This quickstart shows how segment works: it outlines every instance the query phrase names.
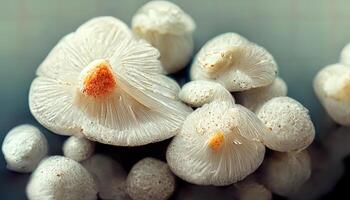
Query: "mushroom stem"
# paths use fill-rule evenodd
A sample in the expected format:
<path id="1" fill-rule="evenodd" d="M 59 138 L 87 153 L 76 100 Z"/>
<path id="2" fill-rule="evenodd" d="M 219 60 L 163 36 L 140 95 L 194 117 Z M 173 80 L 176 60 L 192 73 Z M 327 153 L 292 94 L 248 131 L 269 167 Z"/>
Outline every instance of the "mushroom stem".
<path id="1" fill-rule="evenodd" d="M 326 83 L 325 88 L 327 96 L 328 96 L 337 100 L 342 101 L 350 101 L 350 75 L 348 74 L 342 75 L 344 76 L 333 78 L 336 80 L 329 81 Z"/>
<path id="2" fill-rule="evenodd" d="M 208 142 L 208 146 L 214 151 L 218 151 L 221 147 L 224 141 L 225 137 L 224 138 L 224 133 L 221 131 L 219 131 L 217 132 L 209 138 Z"/>
<path id="3" fill-rule="evenodd" d="M 116 87 L 116 78 L 112 69 L 110 65 L 106 60 L 102 59 L 99 59 L 92 62 L 81 72 L 80 77 L 80 86 L 81 84 L 80 90 L 82 93 L 88 96 L 95 97 L 104 97 L 112 93 Z"/>
<path id="4" fill-rule="evenodd" d="M 229 49 L 220 50 L 216 52 L 212 52 L 206 56 L 204 60 L 199 59 L 198 61 L 202 67 L 207 73 L 212 74 L 220 70 L 222 70 L 228 67 L 234 63 L 237 57 L 238 53 L 240 49 L 238 48 L 227 48 Z"/>

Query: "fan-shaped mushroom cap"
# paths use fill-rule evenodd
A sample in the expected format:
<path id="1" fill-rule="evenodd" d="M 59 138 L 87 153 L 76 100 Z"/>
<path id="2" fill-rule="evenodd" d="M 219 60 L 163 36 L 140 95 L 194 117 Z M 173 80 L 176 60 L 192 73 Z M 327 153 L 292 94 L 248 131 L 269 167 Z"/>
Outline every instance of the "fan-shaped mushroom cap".
<path id="1" fill-rule="evenodd" d="M 119 163 L 112 159 L 106 156 L 99 154 L 95 154 L 88 159 L 82 162 L 82 164 L 93 176 L 97 185 L 98 190 L 98 194 L 101 199 L 110 200 L 123 200 L 130 199 L 126 192 L 126 179 L 127 175 L 124 169 Z"/>
<path id="2" fill-rule="evenodd" d="M 261 179 L 263 184 L 270 190 L 274 193 L 278 194 L 282 196 L 286 196 L 297 191 L 309 178 L 311 174 L 311 164 L 309 155 L 307 151 L 300 152 L 292 152 L 288 153 L 274 152 L 271 157 L 266 158 L 262 166 Z"/>
<path id="3" fill-rule="evenodd" d="M 205 104 L 214 101 L 225 101 L 235 103 L 235 99 L 234 98 L 229 91 L 225 89 L 222 85 L 213 81 L 201 80 L 195 80 L 197 81 L 192 81 L 188 83 L 183 86 L 179 93 L 179 98 L 184 102 L 193 107 L 200 107 Z"/>
<path id="4" fill-rule="evenodd" d="M 179 134 L 173 139 L 168 148 L 166 153 L 167 161 L 172 171 L 181 178 L 191 183 L 202 185 L 228 185 L 241 180 L 256 170 L 261 163 L 264 157 L 265 149 L 264 145 L 257 141 L 257 136 L 261 132 L 265 131 L 265 127 L 253 113 L 244 107 L 226 102 L 215 101 L 200 108 L 199 108 L 187 117 Z"/>
<path id="5" fill-rule="evenodd" d="M 277 77 L 271 85 L 266 86 L 245 91 L 234 94 L 236 98 L 238 103 L 244 106 L 253 111 L 257 110 L 257 108 L 269 100 L 275 97 L 284 96 L 288 95 L 287 94 L 287 86 L 286 84 L 281 78 Z"/>
<path id="6" fill-rule="evenodd" d="M 166 200 L 171 196 L 175 189 L 175 177 L 170 170 L 166 163 L 156 159 L 152 158 L 144 158 L 133 166 L 127 177 L 127 192 L 133 200 Z"/>
<path id="7" fill-rule="evenodd" d="M 207 80 L 212 79 L 217 81 L 224 85 L 226 89 L 232 92 L 235 91 L 241 91 L 264 86 L 271 84 L 275 78 L 277 73 L 277 65 L 271 55 L 263 48 L 255 44 L 248 41 L 241 36 L 235 33 L 226 33 L 215 37 L 207 42 L 198 53 L 191 67 L 191 80 L 203 79 Z"/>
<path id="8" fill-rule="evenodd" d="M 295 151 L 304 149 L 311 144 L 313 140 L 315 135 L 315 131 L 314 126 L 311 120 L 307 109 L 294 99 L 287 97 L 275 97 L 270 100 L 261 106 L 257 111 L 257 115 L 266 126 L 270 130 L 268 134 L 262 136 L 262 141 L 265 145 L 271 149 L 278 151 L 284 152 Z"/>
<path id="9" fill-rule="evenodd" d="M 140 37 L 148 41 L 149 43 L 160 51 L 160 60 L 166 73 L 172 73 L 184 68 L 190 59 L 193 51 L 193 44 L 192 33 L 195 28 L 195 24 L 192 18 L 176 5 L 167 1 L 152 1 L 143 5 L 133 17 L 132 22 L 132 28 L 134 33 Z"/>
<path id="10" fill-rule="evenodd" d="M 348 43 L 343 49 L 341 52 L 340 61 L 341 63 L 345 65 L 349 65 L 350 67 L 350 43 Z"/>
<path id="11" fill-rule="evenodd" d="M 33 200 L 40 200 L 44 199 L 51 200 L 59 199 L 72 200 L 92 200 L 97 199 L 97 195 L 96 186 L 92 177 L 86 169 L 80 164 L 72 159 L 61 156 L 51 156 L 40 163 L 38 167 L 33 173 L 27 186 L 26 190 L 28 199 Z"/>
<path id="12" fill-rule="evenodd" d="M 29 102 L 31 112 L 40 123 L 57 134 L 76 135 L 83 135 L 89 139 L 107 144 L 126 146 L 133 146 L 142 145 L 166 139 L 174 136 L 179 129 L 185 118 L 192 111 L 189 107 L 180 102 L 177 96 L 180 89 L 176 82 L 161 74 L 161 65 L 157 59 L 159 55 L 158 51 L 143 41 L 134 39 L 117 23 L 105 23 L 105 18 L 98 18 L 83 25 L 75 32 L 63 38 L 39 67 L 37 73 L 38 77 L 33 81 L 30 89 Z M 109 21 L 120 21 L 109 17 Z"/>
<path id="13" fill-rule="evenodd" d="M 350 126 L 350 67 L 340 64 L 333 64 L 326 67 L 320 70 L 314 79 L 314 90 L 320 101 L 328 113 L 334 121 L 342 125 Z"/>
<path id="14" fill-rule="evenodd" d="M 338 160 L 340 161 L 350 155 L 350 128 L 348 127 L 341 127 L 326 135 L 322 138 L 322 143 L 332 159 L 334 160 Z"/>
<path id="15" fill-rule="evenodd" d="M 48 144 L 46 139 L 44 135 L 34 126 L 25 124 L 17 126 L 10 130 L 4 139 L 2 146 L 2 150 L 5 159 L 7 163 L 7 168 L 14 171 L 21 172 L 30 172 L 34 170 L 42 158 L 46 156 L 48 151 Z"/>
<path id="16" fill-rule="evenodd" d="M 84 160 L 90 157 L 94 151 L 95 143 L 82 137 L 71 136 L 64 142 L 63 147 L 63 152 L 64 156 L 65 156 L 79 162 Z"/>
<path id="17" fill-rule="evenodd" d="M 258 200 L 256 199 L 263 200 L 271 200 L 272 198 L 272 193 L 266 188 L 261 184 L 257 182 L 253 178 L 249 177 L 233 185 L 233 188 L 235 192 L 235 196 L 240 200 Z"/>

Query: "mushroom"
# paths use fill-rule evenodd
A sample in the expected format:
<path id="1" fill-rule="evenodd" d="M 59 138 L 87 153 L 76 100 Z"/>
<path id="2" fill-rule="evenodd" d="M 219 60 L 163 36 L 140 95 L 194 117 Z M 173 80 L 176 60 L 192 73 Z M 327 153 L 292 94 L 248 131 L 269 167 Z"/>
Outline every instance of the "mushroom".
<path id="1" fill-rule="evenodd" d="M 127 175 L 125 171 L 121 165 L 117 162 L 111 158 L 100 154 L 96 154 L 85 160 L 81 163 L 93 176 L 97 185 L 98 191 L 98 195 L 101 199 L 106 200 L 118 200 L 124 199 L 122 200 L 130 199 L 126 192 L 126 179 Z"/>
<path id="2" fill-rule="evenodd" d="M 236 33 L 226 33 L 215 37 L 207 42 L 201 49 L 197 55 L 191 67 L 191 79 L 194 80 L 203 79 L 208 80 L 215 80 L 220 83 L 231 92 L 248 90 L 248 89 L 266 86 L 273 82 L 277 73 L 277 65 L 273 58 L 267 50 L 249 41 Z"/>
<path id="3" fill-rule="evenodd" d="M 159 50 L 160 54 L 160 60 L 164 69 L 165 73 L 173 73 L 184 68 L 191 58 L 193 50 L 193 41 L 192 34 L 195 29 L 195 23 L 192 18 L 176 5 L 167 1 L 151 1 L 142 6 L 133 17 L 132 22 L 132 29 L 135 34 L 149 42 L 153 46 Z"/>
<path id="4" fill-rule="evenodd" d="M 340 127 L 321 138 L 322 143 L 329 154 L 331 159 L 340 161 L 344 159 L 350 155 L 350 144 L 349 146 L 350 140 L 350 128 L 348 127 Z"/>
<path id="5" fill-rule="evenodd" d="M 271 85 L 266 86 L 245 91 L 237 93 L 235 95 L 237 102 L 242 105 L 253 111 L 256 111 L 258 107 L 274 97 L 285 96 L 287 95 L 287 86 L 286 84 L 281 78 L 277 77 Z"/>
<path id="6" fill-rule="evenodd" d="M 85 138 L 81 137 L 71 136 L 64 142 L 63 148 L 63 152 L 64 156 L 65 156 L 79 162 L 84 160 L 88 158 L 93 154 L 95 145 L 92 141 L 88 140 Z"/>
<path id="7" fill-rule="evenodd" d="M 40 163 L 38 167 L 33 173 L 26 188 L 27 196 L 29 200 L 40 200 L 44 199 L 51 200 L 57 199 L 74 200 L 92 200 L 97 199 L 97 192 L 95 183 L 90 173 L 80 164 L 72 159 L 61 156 L 52 156 L 45 159 Z"/>
<path id="8" fill-rule="evenodd" d="M 32 125 L 24 124 L 15 127 L 11 129 L 5 137 L 2 146 L 2 150 L 5 159 L 7 163 L 7 169 L 18 172 L 30 172 L 34 170 L 37 166 L 41 159 L 47 155 L 48 151 L 48 144 L 45 136 L 41 133 L 39 129 Z"/>
<path id="9" fill-rule="evenodd" d="M 309 155 L 307 151 L 303 151 L 301 152 L 289 152 L 291 153 L 274 152 L 270 157 L 266 158 L 262 165 L 261 174 L 261 180 L 264 185 L 270 190 L 274 193 L 283 196 L 287 196 L 292 193 L 296 192 L 310 177 L 311 173 L 311 164 Z"/>
<path id="10" fill-rule="evenodd" d="M 214 185 L 218 186 L 231 184 L 241 180 L 256 170 L 263 160 L 265 151 L 265 146 L 258 141 L 259 135 L 266 131 L 264 126 L 252 112 L 245 108 L 239 105 L 233 105 L 229 102 L 214 101 L 196 110 L 187 117 L 179 134 L 174 137 L 167 150 L 166 155 L 167 161 L 171 169 L 177 176 L 190 183 L 201 185 Z"/>
<path id="11" fill-rule="evenodd" d="M 74 32 L 63 38 L 39 67 L 37 71 L 38 76 L 32 83 L 29 96 L 29 104 L 31 112 L 40 123 L 55 133 L 66 135 L 84 136 L 91 140 L 107 144 L 123 146 L 137 146 L 159 141 L 169 138 L 175 135 L 185 118 L 192 110 L 178 99 L 177 95 L 180 89 L 176 82 L 160 73 L 162 69 L 157 59 L 159 55 L 158 51 L 142 40 L 136 40 L 121 27 L 119 20 L 109 17 L 107 21 L 103 18 L 97 18 L 84 24 Z"/>
<path id="12" fill-rule="evenodd" d="M 213 81 L 201 80 L 195 80 L 197 81 L 192 81 L 188 83 L 183 86 L 179 93 L 179 98 L 184 102 L 189 105 L 193 107 L 200 107 L 205 104 L 214 101 L 225 101 L 235 103 L 235 100 L 229 91 L 228 91 L 220 84 Z"/>
<path id="13" fill-rule="evenodd" d="M 166 200 L 171 196 L 175 189 L 175 177 L 170 170 L 168 166 L 165 162 L 152 158 L 148 157 L 141 160 L 134 165 L 129 173 L 127 177 L 126 190 L 130 197 L 134 200 Z"/>
<path id="14" fill-rule="evenodd" d="M 340 58 L 340 62 L 345 65 L 349 65 L 350 67 L 350 43 L 349 43 L 342 49 Z"/>
<path id="15" fill-rule="evenodd" d="M 235 197 L 240 200 L 257 200 L 255 199 L 264 200 L 271 200 L 272 198 L 272 193 L 266 188 L 255 180 L 255 177 L 250 176 L 245 179 L 237 183 L 233 184 L 233 188 L 235 192 Z"/>
<path id="16" fill-rule="evenodd" d="M 327 112 L 335 122 L 345 126 L 350 126 L 350 67 L 340 64 L 334 64 L 325 67 L 318 72 L 314 79 L 314 84 L 313 84 L 315 92 L 321 103 Z"/>
<path id="17" fill-rule="evenodd" d="M 294 99 L 287 97 L 275 97 L 268 101 L 264 104 L 256 111 L 257 115 L 270 131 L 266 134 L 262 136 L 262 142 L 268 147 L 273 150 L 282 152 L 299 151 L 304 149 L 311 144 L 315 136 L 315 131 L 314 126 L 311 120 L 307 109 Z"/>

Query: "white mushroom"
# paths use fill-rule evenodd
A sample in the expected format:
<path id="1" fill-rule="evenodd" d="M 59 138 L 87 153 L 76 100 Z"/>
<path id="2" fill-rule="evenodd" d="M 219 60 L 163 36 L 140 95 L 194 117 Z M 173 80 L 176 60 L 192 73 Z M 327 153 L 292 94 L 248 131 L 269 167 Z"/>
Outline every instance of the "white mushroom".
<path id="1" fill-rule="evenodd" d="M 19 172 L 30 172 L 34 170 L 37 166 L 41 159 L 47 155 L 48 149 L 48 144 L 45 136 L 41 133 L 39 129 L 31 125 L 26 124 L 17 126 L 10 130 L 4 139 L 2 146 L 2 150 L 5 159 L 7 163 L 7 168 L 14 171 Z"/>
<path id="2" fill-rule="evenodd" d="M 195 28 L 195 24 L 192 18 L 176 5 L 167 1 L 151 1 L 141 7 L 133 17 L 132 22 L 132 28 L 134 33 L 140 37 L 148 41 L 153 46 L 159 50 L 160 54 L 160 60 L 166 73 L 173 73 L 185 67 L 191 57 L 193 50 L 193 43 L 192 34 Z"/>
<path id="3" fill-rule="evenodd" d="M 105 18 L 98 18 L 84 24 L 75 32 L 63 38 L 39 67 L 37 73 L 38 77 L 33 81 L 30 89 L 29 100 L 30 109 L 35 118 L 43 125 L 57 134 L 74 135 L 83 135 L 89 139 L 107 144 L 125 146 L 133 146 L 142 145 L 163 140 L 174 136 L 179 129 L 185 118 L 192 110 L 180 101 L 177 96 L 180 88 L 175 81 L 160 74 L 162 67 L 157 59 L 159 55 L 158 51 L 142 40 L 136 40 L 121 27 L 119 20 L 109 17 L 107 21 Z"/>
<path id="4" fill-rule="evenodd" d="M 226 33 L 215 37 L 207 42 L 198 53 L 191 67 L 191 80 L 203 79 L 207 80 L 210 79 L 215 80 L 224 85 L 226 89 L 232 92 L 235 91 L 242 91 L 254 88 L 266 86 L 273 82 L 277 73 L 277 65 L 273 58 L 267 50 L 255 44 L 248 41 L 240 35 L 233 33 Z"/>
<path id="5" fill-rule="evenodd" d="M 262 141 L 265 145 L 271 149 L 278 151 L 285 152 L 295 151 L 304 149 L 311 144 L 313 140 L 315 135 L 315 131 L 314 126 L 311 120 L 307 109 L 294 99 L 287 97 L 275 97 L 270 100 L 261 106 L 257 111 L 257 115 L 270 131 L 262 137 Z"/>
<path id="6" fill-rule="evenodd" d="M 348 127 L 341 127 L 331 132 L 323 137 L 322 138 L 322 143 L 332 159 L 336 161 L 337 160 L 341 161 L 350 155 L 350 128 Z"/>
<path id="7" fill-rule="evenodd" d="M 72 159 L 61 156 L 52 156 L 42 161 L 32 175 L 26 189 L 28 199 L 31 200 L 43 200 L 41 199 L 50 200 L 62 199 L 67 200 L 92 200 L 97 199 L 97 193 L 96 186 L 92 177 L 90 173 L 80 164 Z"/>
<path id="8" fill-rule="evenodd" d="M 170 170 L 168 166 L 165 162 L 152 158 L 144 158 L 133 166 L 127 177 L 127 192 L 133 200 L 166 200 L 171 196 L 175 189 L 175 177 Z"/>
<path id="9" fill-rule="evenodd" d="M 64 156 L 65 156 L 79 162 L 84 160 L 88 158 L 93 154 L 95 145 L 94 142 L 93 142 L 82 137 L 71 136 L 64 142 L 63 147 L 63 152 Z"/>
<path id="10" fill-rule="evenodd" d="M 340 58 L 340 62 L 345 65 L 349 65 L 350 67 L 350 43 L 349 43 L 342 49 Z"/>
<path id="11" fill-rule="evenodd" d="M 236 99 L 238 103 L 244 106 L 253 111 L 256 111 L 258 107 L 274 97 L 285 96 L 287 95 L 287 86 L 286 84 L 281 78 L 277 77 L 271 85 L 266 86 L 258 88 L 256 88 L 241 92 L 235 94 Z"/>
<path id="12" fill-rule="evenodd" d="M 195 80 L 197 81 L 192 81 L 188 83 L 183 86 L 179 93 L 179 98 L 184 102 L 193 107 L 200 107 L 205 104 L 214 101 L 225 101 L 235 103 L 235 99 L 234 98 L 229 91 L 224 88 L 221 84 L 212 81 L 202 80 Z"/>
<path id="13" fill-rule="evenodd" d="M 256 199 L 263 200 L 271 200 L 272 198 L 272 193 L 266 188 L 261 184 L 256 181 L 255 178 L 253 178 L 249 177 L 235 184 L 233 184 L 233 188 L 235 192 L 235 197 L 240 200 L 258 200 Z"/>
<path id="14" fill-rule="evenodd" d="M 274 193 L 282 196 L 286 196 L 297 191 L 309 178 L 311 174 L 311 163 L 309 155 L 307 151 L 303 151 L 301 152 L 292 152 L 288 153 L 274 152 L 270 157 L 266 158 L 262 166 L 261 179 L 262 183 L 270 190 Z"/>
<path id="15" fill-rule="evenodd" d="M 130 199 L 126 192 L 126 179 L 127 175 L 124 169 L 119 163 L 112 159 L 106 156 L 99 154 L 95 154 L 88 159 L 83 161 L 82 164 L 93 176 L 97 185 L 98 190 L 98 194 L 101 199 L 108 200 L 123 200 Z"/>
<path id="16" fill-rule="evenodd" d="M 314 89 L 317 96 L 327 112 L 332 118 L 336 122 L 342 125 L 350 126 L 350 67 L 340 64 L 333 64 L 326 67 L 320 70 L 314 79 Z"/>
<path id="17" fill-rule="evenodd" d="M 188 182 L 201 185 L 228 185 L 241 180 L 256 170 L 263 160 L 265 151 L 264 145 L 257 141 L 260 134 L 265 131 L 265 127 L 253 113 L 247 109 L 239 105 L 233 105 L 228 102 L 213 101 L 196 110 L 188 116 L 184 123 L 180 133 L 176 135 L 168 147 L 166 155 L 168 164 L 173 172 L 178 176 Z"/>

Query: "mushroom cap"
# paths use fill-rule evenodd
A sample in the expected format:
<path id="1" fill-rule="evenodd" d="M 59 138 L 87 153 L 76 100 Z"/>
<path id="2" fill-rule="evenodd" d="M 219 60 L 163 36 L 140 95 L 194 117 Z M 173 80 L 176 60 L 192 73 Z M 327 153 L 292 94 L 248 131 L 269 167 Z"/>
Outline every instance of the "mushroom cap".
<path id="1" fill-rule="evenodd" d="M 74 160 L 78 162 L 82 161 L 88 158 L 93 154 L 95 146 L 94 142 L 93 142 L 82 137 L 71 136 L 64 142 L 63 147 L 63 155 Z"/>
<path id="2" fill-rule="evenodd" d="M 263 185 L 259 183 L 253 178 L 249 177 L 237 183 L 233 184 L 233 187 L 235 191 L 235 196 L 240 200 L 257 200 L 255 199 L 264 200 L 271 200 L 272 198 L 272 193 Z"/>
<path id="3" fill-rule="evenodd" d="M 289 152 L 291 153 L 274 152 L 270 157 L 266 158 L 262 165 L 261 178 L 262 183 L 270 190 L 274 193 L 282 196 L 286 196 L 297 191 L 310 177 L 311 173 L 311 164 L 310 157 L 307 151 L 303 151 L 301 152 Z"/>
<path id="4" fill-rule="evenodd" d="M 26 190 L 28 199 L 33 200 L 38 200 L 45 199 L 52 200 L 56 199 L 75 200 L 92 200 L 97 199 L 97 191 L 96 186 L 92 177 L 86 169 L 80 164 L 72 159 L 61 156 L 52 156 L 45 159 L 40 163 L 38 167 L 33 173 L 27 186 Z"/>
<path id="5" fill-rule="evenodd" d="M 326 135 L 321 139 L 322 143 L 332 159 L 334 160 L 338 160 L 340 161 L 350 155 L 350 144 L 349 146 L 350 140 L 350 128 L 348 127 L 340 127 L 338 128 L 332 132 Z"/>
<path id="6" fill-rule="evenodd" d="M 137 200 L 166 200 L 171 196 L 175 189 L 175 177 L 170 170 L 168 166 L 165 162 L 152 158 L 148 157 L 141 160 L 134 165 L 128 175 L 127 180 L 127 192 L 132 199 Z"/>
<path id="7" fill-rule="evenodd" d="M 2 150 L 5 159 L 7 163 L 7 168 L 14 171 L 19 172 L 30 172 L 34 170 L 37 166 L 42 158 L 46 157 L 48 150 L 48 145 L 46 137 L 41 133 L 39 129 L 32 125 L 24 124 L 15 127 L 11 129 L 5 137 L 2 146 Z"/>
<path id="8" fill-rule="evenodd" d="M 321 103 L 327 112 L 331 117 L 334 121 L 342 125 L 350 126 L 350 95 L 349 91 L 350 81 L 350 67 L 340 64 L 334 64 L 325 67 L 318 72 L 314 79 L 314 83 L 313 84 L 315 92 Z"/>
<path id="9" fill-rule="evenodd" d="M 226 33 L 215 37 L 207 42 L 201 49 L 198 54 L 197 54 L 191 67 L 191 80 L 206 79 L 204 80 L 212 79 L 222 84 L 231 92 L 238 91 L 242 91 L 250 89 L 270 85 L 274 80 L 277 73 L 277 65 L 274 59 L 266 49 L 248 41 L 248 40 L 235 33 Z"/>
<path id="10" fill-rule="evenodd" d="M 256 88 L 241 92 L 235 94 L 238 103 L 249 109 L 255 112 L 258 108 L 260 106 L 269 100 L 275 97 L 284 96 L 288 95 L 287 94 L 287 86 L 286 84 L 281 78 L 277 77 L 271 85 L 265 86 L 264 87 Z"/>
<path id="11" fill-rule="evenodd" d="M 349 43 L 342 49 L 340 58 L 340 62 L 345 65 L 349 65 L 350 67 L 350 43 Z"/>
<path id="12" fill-rule="evenodd" d="M 315 131 L 314 126 L 311 120 L 307 109 L 294 99 L 287 97 L 275 97 L 270 100 L 261 106 L 257 111 L 257 115 L 270 131 L 266 135 L 262 135 L 262 142 L 268 147 L 273 150 L 284 152 L 288 152 L 293 151 L 302 150 L 311 144 L 315 136 Z"/>
<path id="13" fill-rule="evenodd" d="M 264 131 L 265 127 L 253 113 L 244 107 L 226 102 L 213 101 L 196 110 L 187 117 L 179 134 L 175 136 L 168 147 L 166 155 L 167 161 L 172 171 L 179 177 L 188 182 L 200 185 L 228 185 L 241 180 L 256 170 L 263 160 L 265 151 L 264 145 L 257 141 L 256 136 L 260 134 L 260 131 Z"/>
<path id="14" fill-rule="evenodd" d="M 117 200 L 121 200 L 130 199 L 126 192 L 126 179 L 127 175 L 125 171 L 121 165 L 117 162 L 111 158 L 100 154 L 96 154 L 85 160 L 81 163 L 93 176 L 97 185 L 98 191 L 98 195 L 101 199 L 112 200 L 110 199 Z"/>
<path id="15" fill-rule="evenodd" d="M 66 36 L 55 47 L 37 70 L 38 77 L 33 81 L 30 89 L 29 100 L 30 109 L 35 118 L 43 125 L 57 134 L 70 135 L 83 135 L 89 139 L 107 144 L 123 146 L 133 146 L 142 145 L 163 140 L 174 136 L 191 109 L 180 101 L 177 96 L 180 89 L 176 82 L 160 73 L 163 69 L 157 59 L 159 55 L 158 51 L 142 40 L 137 40 L 127 33 L 117 23 L 105 23 L 104 18 L 97 18 L 94 23 L 90 21 L 80 27 L 77 31 Z M 92 91 L 110 92 L 102 98 L 86 95 L 81 88 L 82 77 L 88 80 Z M 101 70 L 94 74 L 90 74 L 85 68 L 89 68 L 97 61 L 101 62 Z M 111 84 L 112 88 L 104 88 L 104 84 Z M 110 17 L 108 21 L 113 20 L 120 21 Z"/>
<path id="16" fill-rule="evenodd" d="M 176 5 L 167 1 L 151 1 L 142 6 L 133 17 L 132 22 L 132 28 L 134 33 L 147 41 L 153 46 L 159 50 L 160 54 L 160 60 L 164 69 L 165 73 L 173 73 L 185 67 L 191 58 L 194 46 L 193 42 L 192 33 L 195 28 L 195 24 L 192 18 Z"/>
<path id="17" fill-rule="evenodd" d="M 207 103 L 209 103 L 213 101 L 225 101 L 235 103 L 235 99 L 234 98 L 229 91 L 225 89 L 222 85 L 218 83 L 213 81 L 203 80 L 195 80 L 197 81 L 192 81 L 185 84 L 182 88 L 179 93 L 179 98 L 184 102 L 189 105 L 193 107 L 200 107 Z"/>

